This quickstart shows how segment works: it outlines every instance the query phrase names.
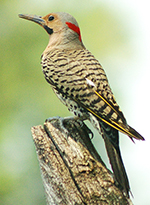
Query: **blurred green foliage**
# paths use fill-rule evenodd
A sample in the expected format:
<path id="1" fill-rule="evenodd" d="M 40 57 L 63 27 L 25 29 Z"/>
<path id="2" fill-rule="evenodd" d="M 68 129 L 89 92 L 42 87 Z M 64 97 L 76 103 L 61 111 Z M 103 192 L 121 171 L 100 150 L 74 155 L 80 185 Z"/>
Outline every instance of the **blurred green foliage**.
<path id="1" fill-rule="evenodd" d="M 0 153 L 0 204 L 15 205 L 19 204 L 24 205 L 28 204 L 37 205 L 45 204 L 44 192 L 38 164 L 30 130 L 31 126 L 42 124 L 46 118 L 54 116 L 65 116 L 70 115 L 66 108 L 59 101 L 53 93 L 50 87 L 46 82 L 40 68 L 40 57 L 48 42 L 48 35 L 42 28 L 35 24 L 18 18 L 18 13 L 27 13 L 41 15 L 45 15 L 54 11 L 65 11 L 75 16 L 81 28 L 83 41 L 96 57 L 105 58 L 106 55 L 117 52 L 121 46 L 126 44 L 128 37 L 125 30 L 115 12 L 105 6 L 94 1 L 80 1 L 72 1 L 66 0 L 62 2 L 58 0 L 54 1 L 5 1 L 0 2 L 0 64 Z"/>

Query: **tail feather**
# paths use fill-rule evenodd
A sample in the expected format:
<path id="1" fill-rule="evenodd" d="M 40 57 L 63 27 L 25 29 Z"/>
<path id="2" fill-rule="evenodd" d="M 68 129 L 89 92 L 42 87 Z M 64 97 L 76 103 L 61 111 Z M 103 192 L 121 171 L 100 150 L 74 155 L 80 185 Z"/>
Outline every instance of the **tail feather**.
<path id="1" fill-rule="evenodd" d="M 110 162 L 110 163 L 112 167 L 112 169 L 114 173 L 115 178 L 118 183 L 121 190 L 125 193 L 127 197 L 129 197 L 129 193 L 130 189 L 129 182 L 124 165 L 122 160 L 121 155 L 119 148 L 118 146 L 118 149 L 115 148 L 107 137 L 104 137 L 104 139 L 105 145 Z"/>
<path id="2" fill-rule="evenodd" d="M 104 139 L 105 145 L 109 159 L 114 175 L 115 179 L 119 185 L 119 186 L 123 193 L 125 193 L 126 196 L 129 197 L 129 193 L 130 189 L 129 182 L 124 165 L 122 160 L 121 153 L 119 147 L 119 134 L 117 130 L 103 123 L 100 123 L 101 127 L 101 129 L 102 135 Z"/>
<path id="3" fill-rule="evenodd" d="M 129 133 L 130 133 L 132 134 L 128 136 L 132 139 L 133 142 L 133 138 L 134 138 L 138 140 L 145 140 L 135 129 L 129 126 L 128 127 Z"/>

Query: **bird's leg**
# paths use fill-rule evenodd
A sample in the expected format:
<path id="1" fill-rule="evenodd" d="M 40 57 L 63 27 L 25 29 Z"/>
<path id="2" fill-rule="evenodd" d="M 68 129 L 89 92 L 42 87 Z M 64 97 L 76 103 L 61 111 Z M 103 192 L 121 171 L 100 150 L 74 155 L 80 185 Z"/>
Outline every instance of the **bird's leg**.
<path id="1" fill-rule="evenodd" d="M 73 122 L 76 126 L 76 122 L 88 135 L 91 135 L 90 139 L 93 139 L 94 134 L 93 133 L 84 122 L 84 120 L 87 120 L 87 117 L 85 116 L 80 117 L 76 116 L 72 116 L 74 117 L 67 117 L 63 118 L 64 120 L 63 119 L 64 123 L 70 120 L 72 121 L 72 124 Z"/>
<path id="2" fill-rule="evenodd" d="M 47 121 L 44 122 L 50 122 L 54 120 L 58 120 L 59 121 L 59 125 L 62 131 L 68 136 L 69 132 L 68 134 L 68 131 L 64 125 L 69 121 L 73 121 L 71 122 L 75 124 L 77 123 L 88 135 L 91 135 L 91 139 L 93 138 L 93 134 L 92 132 L 83 121 L 87 119 L 84 117 L 80 117 L 80 118 L 76 116 L 71 116 L 62 118 L 62 117 L 57 116 L 55 117 L 51 117 L 45 120 Z"/>
<path id="3" fill-rule="evenodd" d="M 63 123 L 64 123 L 65 120 L 66 119 L 58 116 L 55 117 L 51 117 L 47 118 L 45 122 L 49 122 L 54 121 L 54 120 L 59 121 L 59 125 L 61 129 L 65 134 L 66 135 L 68 136 L 68 131 L 65 127 Z M 74 118 L 72 117 L 67 117 L 66 116 L 67 120 Z"/>
<path id="4" fill-rule="evenodd" d="M 54 120 L 55 120 L 59 121 L 59 125 L 63 132 L 67 135 L 68 135 L 68 131 L 65 127 L 64 124 L 68 122 L 66 121 L 78 122 L 78 125 L 79 123 L 82 128 L 83 124 L 83 120 L 85 119 L 80 119 L 79 117 L 75 116 L 63 117 L 65 118 L 57 116 L 55 117 L 51 117 L 47 118 L 45 122 L 50 122 Z"/>

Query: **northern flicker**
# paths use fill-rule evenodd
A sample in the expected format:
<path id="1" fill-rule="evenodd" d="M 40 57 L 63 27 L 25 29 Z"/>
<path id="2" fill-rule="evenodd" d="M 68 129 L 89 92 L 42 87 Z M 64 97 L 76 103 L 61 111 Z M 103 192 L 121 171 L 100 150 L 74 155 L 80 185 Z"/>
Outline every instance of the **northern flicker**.
<path id="1" fill-rule="evenodd" d="M 82 121 L 88 119 L 100 133 L 104 140 L 107 152 L 114 175 L 115 179 L 118 183 L 123 193 L 129 197 L 130 188 L 128 179 L 121 156 L 119 145 L 119 131 L 129 136 L 133 141 L 133 138 L 140 140 L 145 140 L 138 132 L 128 125 L 126 120 L 118 105 L 117 104 L 108 82 L 105 72 L 97 59 L 87 50 L 83 44 L 78 24 L 74 17 L 67 13 L 61 12 L 51 13 L 43 17 L 39 16 L 28 15 L 20 14 L 19 17 L 32 21 L 42 26 L 47 32 L 49 36 L 49 42 L 42 55 L 42 68 L 45 78 L 52 88 L 55 93 L 58 97 L 78 119 Z"/>

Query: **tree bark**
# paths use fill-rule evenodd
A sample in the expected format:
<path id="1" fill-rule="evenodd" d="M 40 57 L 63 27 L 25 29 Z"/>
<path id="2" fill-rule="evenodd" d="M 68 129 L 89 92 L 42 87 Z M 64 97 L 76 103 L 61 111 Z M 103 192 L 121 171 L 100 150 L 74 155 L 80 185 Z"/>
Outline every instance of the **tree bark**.
<path id="1" fill-rule="evenodd" d="M 44 123 L 44 126 L 41 125 L 33 127 L 31 129 L 37 153 L 41 171 L 44 186 L 46 195 L 47 204 L 52 205 L 95 205 L 99 204 L 106 205 L 104 204 L 119 205 L 119 204 L 126 205 L 131 205 L 132 203 L 130 199 L 123 195 L 119 189 L 115 184 L 113 179 L 112 174 L 106 167 L 91 142 L 89 135 L 92 134 L 84 123 L 82 125 L 78 122 L 73 120 L 63 120 L 63 126 L 59 119 L 54 118 L 50 121 Z"/>

